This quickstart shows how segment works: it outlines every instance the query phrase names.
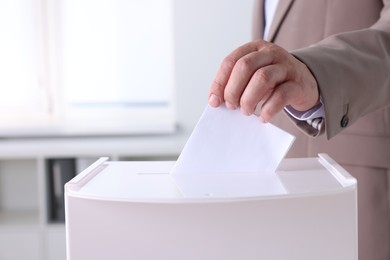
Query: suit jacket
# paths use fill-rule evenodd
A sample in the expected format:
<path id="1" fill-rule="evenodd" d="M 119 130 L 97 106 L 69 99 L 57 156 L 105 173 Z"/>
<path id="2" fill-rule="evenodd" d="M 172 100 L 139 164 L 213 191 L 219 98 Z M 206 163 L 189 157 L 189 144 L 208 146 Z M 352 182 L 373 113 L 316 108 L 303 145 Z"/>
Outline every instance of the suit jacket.
<path id="1" fill-rule="evenodd" d="M 326 134 L 316 138 L 311 138 L 306 135 L 316 135 L 312 127 L 301 121 L 286 120 L 286 114 L 281 113 L 272 122 L 295 135 L 297 139 L 289 155 L 294 157 L 315 156 L 321 152 L 327 153 L 342 164 L 385 168 L 390 169 L 390 19 L 390 0 L 280 0 L 270 31 L 268 40 L 273 42 L 285 48 L 309 67 L 317 81 L 325 107 L 325 120 Z M 257 0 L 254 15 L 254 38 L 262 38 L 264 25 L 263 6 L 263 0 Z"/>

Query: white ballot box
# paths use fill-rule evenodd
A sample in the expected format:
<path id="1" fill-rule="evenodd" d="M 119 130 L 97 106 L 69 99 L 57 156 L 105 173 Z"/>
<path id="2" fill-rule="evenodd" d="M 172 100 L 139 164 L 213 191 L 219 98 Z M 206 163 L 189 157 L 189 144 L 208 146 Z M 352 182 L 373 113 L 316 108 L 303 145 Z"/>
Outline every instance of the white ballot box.
<path id="1" fill-rule="evenodd" d="M 175 162 L 112 162 L 102 158 L 74 178 L 65 185 L 67 256 L 67 260 L 108 260 L 248 260 L 357 260 L 357 182 L 348 173 L 326 154 L 321 154 L 315 158 L 284 159 L 276 172 L 271 174 L 276 178 L 269 178 L 269 174 L 259 174 L 255 177 L 243 174 L 227 183 L 223 175 L 214 176 L 212 180 L 214 186 L 207 183 L 210 179 L 195 179 L 188 191 L 186 186 L 180 184 L 187 175 L 181 176 L 179 181 L 169 173 Z M 257 183 L 266 189 L 255 190 Z M 249 192 L 244 192 L 247 185 Z"/>

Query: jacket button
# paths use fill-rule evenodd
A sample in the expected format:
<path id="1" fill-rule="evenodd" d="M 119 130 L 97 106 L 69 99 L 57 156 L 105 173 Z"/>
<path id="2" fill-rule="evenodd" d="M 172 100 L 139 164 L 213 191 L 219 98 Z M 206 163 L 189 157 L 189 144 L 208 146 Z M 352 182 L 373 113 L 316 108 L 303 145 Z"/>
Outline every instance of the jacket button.
<path id="1" fill-rule="evenodd" d="M 340 124 L 342 128 L 348 127 L 347 126 L 349 122 L 349 119 L 347 115 L 344 115 L 341 120 Z"/>

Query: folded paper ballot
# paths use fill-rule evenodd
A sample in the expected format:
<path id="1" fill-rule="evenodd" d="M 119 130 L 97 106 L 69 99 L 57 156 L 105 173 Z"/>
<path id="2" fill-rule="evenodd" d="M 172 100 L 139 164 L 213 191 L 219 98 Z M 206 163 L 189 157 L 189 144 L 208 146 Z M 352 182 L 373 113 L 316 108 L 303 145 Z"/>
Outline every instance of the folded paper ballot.
<path id="1" fill-rule="evenodd" d="M 275 174 L 276 169 L 288 151 L 295 137 L 269 123 L 261 123 L 255 115 L 245 116 L 238 110 L 229 110 L 223 105 L 218 108 L 213 108 L 208 105 L 188 140 L 171 172 L 179 188 L 184 195 L 189 195 L 193 197 L 197 195 L 202 196 L 206 195 L 222 197 L 245 193 L 249 196 L 253 196 L 280 192 L 283 188 Z"/>
<path id="2" fill-rule="evenodd" d="M 247 116 L 242 115 L 239 110 L 229 110 L 223 105 L 218 108 L 213 108 L 208 105 L 202 115 L 199 121 L 193 131 L 180 155 L 171 174 L 220 174 L 243 173 L 273 173 L 288 151 L 295 137 L 269 123 L 265 124 L 260 122 L 255 115 Z"/>

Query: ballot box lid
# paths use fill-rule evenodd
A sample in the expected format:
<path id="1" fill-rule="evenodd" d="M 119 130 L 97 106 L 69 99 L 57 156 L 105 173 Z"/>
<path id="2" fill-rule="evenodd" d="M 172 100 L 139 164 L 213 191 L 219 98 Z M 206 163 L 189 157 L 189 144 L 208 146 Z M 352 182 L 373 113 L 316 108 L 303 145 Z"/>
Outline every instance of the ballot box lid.
<path id="1" fill-rule="evenodd" d="M 276 172 L 251 174 L 242 173 L 211 175 L 184 174 L 172 176 L 170 172 L 175 163 L 174 161 L 110 161 L 106 158 L 101 158 L 70 181 L 65 186 L 65 197 L 75 197 L 91 199 L 118 201 L 177 203 L 186 202 L 208 202 L 230 200 L 274 199 L 298 196 L 318 196 L 349 191 L 356 188 L 356 180 L 344 169 L 326 154 L 319 154 L 318 157 L 306 158 L 294 158 L 284 159 Z"/>

